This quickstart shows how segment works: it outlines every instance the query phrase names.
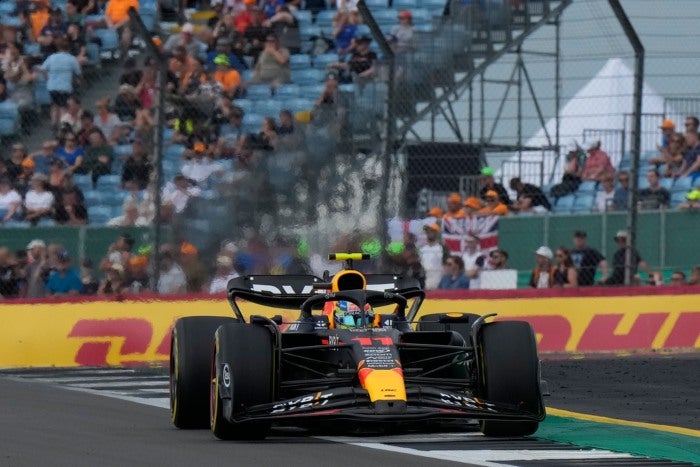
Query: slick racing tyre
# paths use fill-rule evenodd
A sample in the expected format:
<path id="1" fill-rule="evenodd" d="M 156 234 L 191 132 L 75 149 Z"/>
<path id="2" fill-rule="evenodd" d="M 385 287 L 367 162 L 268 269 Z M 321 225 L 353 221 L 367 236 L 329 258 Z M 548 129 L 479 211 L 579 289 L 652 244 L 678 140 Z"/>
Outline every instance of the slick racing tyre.
<path id="1" fill-rule="evenodd" d="M 234 421 L 237 415 L 242 414 L 248 407 L 273 402 L 273 376 L 274 370 L 272 334 L 266 327 L 252 324 L 233 323 L 222 326 L 216 331 L 213 356 L 211 364 L 210 413 L 210 422 L 211 430 L 217 438 L 227 440 L 240 440 L 263 439 L 269 430 L 271 423 L 262 421 Z"/>
<path id="2" fill-rule="evenodd" d="M 222 324 L 237 321 L 233 318 L 206 316 L 181 318 L 177 320 L 171 335 L 170 368 L 169 373 L 171 420 L 176 427 L 183 429 L 194 429 L 205 428 L 209 427 L 208 411 L 209 389 L 209 369 L 211 358 L 212 343 L 216 329 Z"/>
<path id="3" fill-rule="evenodd" d="M 539 385 L 539 362 L 534 332 L 529 323 L 520 321 L 503 321 L 483 325 L 479 333 L 477 350 L 480 361 L 480 387 L 479 396 L 490 402 L 498 402 L 515 406 L 534 414 L 539 414 L 544 412 Z M 538 421 L 518 421 L 480 420 L 480 429 L 484 435 L 497 437 L 510 436 L 526 436 L 535 433 L 539 425 Z"/>

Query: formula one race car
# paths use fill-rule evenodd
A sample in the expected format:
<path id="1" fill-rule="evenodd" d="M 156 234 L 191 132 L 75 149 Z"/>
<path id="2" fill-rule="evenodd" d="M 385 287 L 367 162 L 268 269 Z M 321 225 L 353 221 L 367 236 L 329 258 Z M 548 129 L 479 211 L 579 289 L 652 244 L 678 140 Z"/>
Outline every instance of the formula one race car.
<path id="1" fill-rule="evenodd" d="M 413 322 L 425 295 L 415 280 L 392 275 L 365 275 L 352 268 L 352 261 L 367 258 L 360 254 L 335 254 L 330 259 L 347 260 L 348 268 L 325 280 L 312 276 L 248 276 L 230 280 L 227 293 L 236 318 L 196 316 L 178 319 L 172 333 L 170 361 L 170 396 L 172 421 L 178 429 L 210 428 L 219 439 L 263 439 L 272 425 L 315 426 L 326 420 L 354 421 L 364 425 L 437 420 L 478 419 L 481 431 L 488 436 L 526 436 L 534 433 L 546 415 L 540 388 L 539 363 L 534 332 L 528 323 L 517 321 L 485 322 L 488 317 L 459 313 L 429 314 Z M 298 319 L 285 322 L 281 316 L 251 315 L 247 322 L 238 305 L 241 300 L 278 309 L 302 309 Z"/>

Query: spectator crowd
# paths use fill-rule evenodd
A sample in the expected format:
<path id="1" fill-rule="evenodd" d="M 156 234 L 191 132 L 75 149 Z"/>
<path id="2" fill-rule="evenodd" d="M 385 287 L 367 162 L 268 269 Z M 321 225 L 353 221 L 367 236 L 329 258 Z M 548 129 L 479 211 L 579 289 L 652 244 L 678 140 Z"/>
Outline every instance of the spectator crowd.
<path id="1" fill-rule="evenodd" d="M 152 39 L 167 58 L 166 115 L 169 128 L 163 134 L 170 169 L 162 188 L 153 185 L 155 113 L 158 93 L 156 60 L 128 54 L 135 38 L 128 24 L 128 7 L 139 8 L 139 0 L 69 0 L 60 6 L 47 0 L 16 1 L 17 25 L 1 36 L 2 72 L 0 100 L 12 100 L 22 109 L 32 109 L 35 83 L 44 82 L 50 97 L 52 135 L 35 153 L 19 142 L 0 161 L 0 222 L 6 226 L 35 226 L 101 224 L 123 227 L 169 224 L 186 210 L 190 199 L 215 193 L 219 182 L 250 171 L 282 149 L 301 150 L 316 142 L 308 140 L 307 123 L 326 124 L 337 138 L 343 135 L 349 105 L 341 89 L 344 84 L 362 85 L 382 78 L 380 63 L 369 36 L 362 33 L 362 18 L 353 2 L 333 1 L 332 35 L 312 36 L 312 55 L 326 59 L 322 81 L 294 72 L 295 57 L 309 45 L 302 41 L 304 11 L 316 19 L 326 3 L 299 0 L 211 0 L 211 11 L 184 24 L 168 37 Z M 314 271 L 290 245 L 266 246 L 247 239 L 243 248 L 230 241 L 215 256 L 213 270 L 205 269 L 195 246 L 187 241 L 163 247 L 161 265 L 150 264 L 151 252 L 134 253 L 128 238 L 117 241 L 105 259 L 95 267 L 88 263 L 74 264 L 70 253 L 57 244 L 36 240 L 26 252 L 3 251 L 0 260 L 9 284 L 5 296 L 37 297 L 45 294 L 138 292 L 150 288 L 154 267 L 160 270 L 159 293 L 220 291 L 228 278 L 249 272 L 285 272 L 292 268 Z M 462 255 L 451 255 L 439 238 L 444 219 L 550 212 L 566 197 L 592 186 L 591 211 L 627 210 L 629 171 L 614 165 L 599 141 L 584 150 L 580 148 L 568 153 L 562 181 L 548 189 L 512 177 L 506 190 L 489 166 L 482 169 L 479 193 L 463 200 L 459 194 L 451 194 L 443 207 L 434 207 L 429 214 L 437 220 L 426 227 L 425 243 L 409 237 L 390 255 L 395 269 L 422 280 L 428 289 L 478 288 L 481 271 L 507 269 L 508 252 L 497 249 L 480 252 L 478 237 L 467 237 Z M 672 206 L 692 210 L 700 208 L 700 192 L 694 185 L 700 173 L 700 141 L 697 117 L 688 116 L 684 132 L 676 132 L 674 122 L 663 120 L 658 154 L 646 161 L 645 181 L 638 194 L 640 210 Z M 606 285 L 620 284 L 618 260 L 608 272 L 606 260 L 588 250 L 585 246 L 537 250 L 532 286 L 592 286 L 591 264 L 596 258 Z M 86 105 L 78 95 L 89 63 L 90 44 L 102 45 L 105 29 L 117 35 L 122 68 L 118 91 Z M 398 57 L 399 75 L 406 64 L 401 55 L 414 50 L 412 11 L 400 10 L 387 37 Z M 267 101 L 278 101 L 280 110 L 251 121 L 250 109 Z M 317 93 L 305 108 L 290 105 L 306 85 Z M 97 209 L 105 198 L 118 201 L 118 210 L 100 218 Z M 677 203 L 667 186 L 682 186 L 684 199 Z M 156 190 L 161 190 L 162 207 L 158 220 L 154 203 Z M 577 233 L 574 244 L 586 237 Z M 698 282 L 694 271 L 689 282 Z"/>

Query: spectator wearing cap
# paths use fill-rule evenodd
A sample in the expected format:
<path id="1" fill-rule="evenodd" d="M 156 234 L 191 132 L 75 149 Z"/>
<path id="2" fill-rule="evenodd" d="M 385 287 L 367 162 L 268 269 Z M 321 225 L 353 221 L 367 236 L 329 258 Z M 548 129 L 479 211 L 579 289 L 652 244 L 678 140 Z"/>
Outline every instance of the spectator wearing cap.
<path id="1" fill-rule="evenodd" d="M 485 205 L 479 210 L 477 214 L 481 216 L 490 216 L 494 215 L 503 216 L 509 213 L 508 207 L 499 200 L 498 193 L 494 190 L 487 190 L 485 194 Z"/>
<path id="2" fill-rule="evenodd" d="M 352 54 L 346 62 L 334 62 L 327 66 L 340 72 L 339 81 L 342 83 L 349 83 L 358 79 L 364 81 L 372 79 L 375 74 L 375 64 L 377 60 L 377 54 L 369 48 L 372 40 L 370 36 L 364 35 L 354 39 L 352 47 Z"/>
<path id="3" fill-rule="evenodd" d="M 675 124 L 672 120 L 668 119 L 664 119 L 659 127 L 661 131 L 661 137 L 660 144 L 657 145 L 657 149 L 659 152 L 659 157 L 666 159 L 665 154 L 669 147 L 671 137 L 675 132 Z"/>
<path id="4" fill-rule="evenodd" d="M 466 213 L 464 209 L 462 209 L 462 197 L 457 193 L 451 193 L 447 198 L 447 210 L 444 215 L 444 219 L 461 219 L 466 217 Z"/>
<path id="5" fill-rule="evenodd" d="M 53 218 L 55 197 L 52 192 L 48 191 L 47 183 L 48 181 L 46 176 L 42 174 L 35 174 L 31 180 L 31 188 L 26 194 L 24 200 L 24 205 L 25 219 L 35 225 L 40 220 Z"/>
<path id="6" fill-rule="evenodd" d="M 613 257 L 612 274 L 606 279 L 600 283 L 613 286 L 625 285 L 625 269 L 627 250 L 632 249 L 631 253 L 632 261 L 631 268 L 632 266 L 631 275 L 632 277 L 636 276 L 638 269 L 648 273 L 648 267 L 646 263 L 641 257 L 637 251 L 627 244 L 628 234 L 626 230 L 620 230 L 615 235 L 614 240 L 618 247 Z"/>
<path id="7" fill-rule="evenodd" d="M 430 290 L 437 289 L 443 274 L 444 261 L 450 256 L 449 250 L 440 239 L 441 227 L 436 223 L 427 224 L 423 227 L 426 237 L 426 243 L 419 248 L 420 260 L 425 270 L 425 289 Z"/>
<path id="8" fill-rule="evenodd" d="M 65 295 L 77 295 L 81 293 L 83 286 L 80 276 L 77 270 L 71 266 L 71 259 L 70 255 L 67 251 L 63 251 L 58 254 L 56 269 L 50 272 L 45 289 L 48 296 Z"/>
<path id="9" fill-rule="evenodd" d="M 78 60 L 68 52 L 68 45 L 65 38 L 59 37 L 54 42 L 57 50 L 46 58 L 38 70 L 45 74 L 47 78 L 46 88 L 49 92 L 52 101 L 51 112 L 51 122 L 54 129 L 58 128 L 59 121 L 61 113 L 66 107 L 68 98 L 73 92 L 73 78 L 81 75 L 81 69 Z"/>
<path id="10" fill-rule="evenodd" d="M 477 215 L 482 208 L 482 203 L 480 199 L 472 196 L 467 198 L 464 202 L 464 210 L 467 216 L 472 216 Z"/>
<path id="11" fill-rule="evenodd" d="M 542 190 L 538 187 L 529 183 L 525 183 L 518 177 L 514 177 L 510 180 L 509 187 L 517 193 L 517 200 L 511 207 L 512 210 L 518 212 L 528 212 L 545 213 L 551 210 L 551 204 Z"/>
<path id="12" fill-rule="evenodd" d="M 587 233 L 583 230 L 577 230 L 573 236 L 573 247 L 570 251 L 570 255 L 577 272 L 579 286 L 593 286 L 598 267 L 600 267 L 601 273 L 600 281 L 605 281 L 608 276 L 608 264 L 604 255 L 600 252 L 587 244 Z"/>
<path id="13" fill-rule="evenodd" d="M 257 84 L 262 83 L 269 84 L 273 90 L 280 85 L 291 81 L 291 70 L 289 62 L 290 53 L 288 49 L 281 46 L 278 39 L 274 33 L 268 33 L 265 37 L 265 43 L 262 51 L 255 66 L 253 77 L 247 84 Z"/>
<path id="14" fill-rule="evenodd" d="M 22 200 L 21 196 L 13 187 L 11 180 L 5 175 L 0 177 L 0 224 L 5 224 L 13 220 L 21 220 L 22 208 Z"/>
<path id="15" fill-rule="evenodd" d="M 35 168 L 35 162 L 31 157 L 27 157 L 22 161 L 21 166 L 22 171 L 15 180 L 14 187 L 18 191 L 23 197 L 29 189 L 30 185 L 31 178 L 33 177 Z"/>
<path id="16" fill-rule="evenodd" d="M 240 73 L 242 73 L 247 67 L 243 59 L 233 52 L 231 39 L 225 38 L 218 38 L 216 42 L 214 50 L 210 50 L 207 54 L 205 65 L 208 71 L 216 69 L 214 59 L 220 55 L 225 55 L 229 61 L 229 66 Z"/>
<path id="17" fill-rule="evenodd" d="M 165 42 L 163 46 L 163 51 L 167 54 L 173 54 L 177 47 L 184 47 L 188 56 L 198 58 L 205 49 L 205 44 L 195 36 L 195 29 L 192 23 L 185 23 L 182 27 L 179 33 L 172 34 Z"/>
<path id="18" fill-rule="evenodd" d="M 469 289 L 470 285 L 470 279 L 465 275 L 464 264 L 462 258 L 456 255 L 447 258 L 444 264 L 444 274 L 439 283 L 438 288 L 444 290 L 450 290 Z"/>
<path id="19" fill-rule="evenodd" d="M 685 197 L 687 201 L 682 203 L 678 206 L 680 210 L 692 211 L 696 210 L 700 210 L 700 189 L 696 188 L 686 194 Z"/>
<path id="20" fill-rule="evenodd" d="M 238 96 L 239 87 L 241 83 L 241 78 L 239 72 L 231 67 L 230 58 L 225 54 L 219 54 L 214 58 L 215 70 L 212 75 L 216 81 L 221 84 L 224 95 L 229 99 L 233 99 Z"/>
<path id="21" fill-rule="evenodd" d="M 441 222 L 444 212 L 442 208 L 438 206 L 434 206 L 426 213 L 426 217 L 430 217 L 434 218 L 437 223 Z"/>
<path id="22" fill-rule="evenodd" d="M 581 177 L 585 181 L 601 181 L 605 175 L 615 175 L 615 170 L 611 163 L 609 155 L 601 149 L 601 141 L 599 140 L 590 145 L 587 151 L 588 155 L 584 164 Z"/>
<path id="23" fill-rule="evenodd" d="M 28 255 L 28 261 L 25 267 L 25 276 L 27 280 L 26 298 L 40 298 L 44 296 L 45 290 L 45 284 L 49 274 L 50 270 L 47 260 L 47 254 L 46 243 L 40 239 L 34 239 L 28 243 L 26 248 Z"/>
<path id="24" fill-rule="evenodd" d="M 167 250 L 160 255 L 160 262 L 159 266 L 160 270 L 160 274 L 156 288 L 157 292 L 163 294 L 174 294 L 187 292 L 187 280 L 185 274 L 180 266 L 176 263 L 172 253 Z"/>
<path id="25" fill-rule="evenodd" d="M 185 160 L 180 171 L 184 177 L 192 181 L 201 187 L 206 186 L 210 177 L 214 174 L 223 172 L 222 166 L 218 163 L 212 160 L 208 155 L 208 148 L 206 144 L 200 140 L 194 143 L 192 150 L 188 150 L 185 154 Z"/>
<path id="26" fill-rule="evenodd" d="M 203 264 L 199 258 L 198 253 L 198 249 L 192 244 L 188 242 L 183 242 L 180 247 L 179 252 L 179 263 L 186 278 L 186 291 L 190 293 L 198 293 L 207 291 L 207 274 Z"/>
<path id="27" fill-rule="evenodd" d="M 483 167 L 480 173 L 480 180 L 481 188 L 478 196 L 483 200 L 486 200 L 486 193 L 490 190 L 495 191 L 500 202 L 508 207 L 512 204 L 507 191 L 502 184 L 496 182 L 494 178 L 494 171 L 489 167 Z"/>
<path id="28" fill-rule="evenodd" d="M 193 183 L 185 177 L 182 173 L 177 173 L 172 182 L 168 182 L 163 188 L 162 195 L 163 202 L 168 202 L 173 204 L 176 214 L 182 213 L 185 209 L 190 198 L 199 196 L 201 194 L 201 190 Z"/>
<path id="29" fill-rule="evenodd" d="M 404 54 L 415 50 L 413 20 L 411 11 L 407 10 L 403 10 L 399 12 L 398 17 L 399 24 L 392 27 L 390 34 L 388 38 L 393 51 L 398 54 Z"/>
<path id="30" fill-rule="evenodd" d="M 535 252 L 535 267 L 532 272 L 529 283 L 530 287 L 540 289 L 554 287 L 554 282 L 555 268 L 552 263 L 553 258 L 554 256 L 550 248 L 546 246 L 540 246 Z"/>
<path id="31" fill-rule="evenodd" d="M 150 289 L 149 264 L 149 252 L 140 253 L 131 257 L 128 264 L 127 270 L 129 282 L 129 293 L 137 293 Z M 138 250 L 143 250 L 143 247 Z"/>

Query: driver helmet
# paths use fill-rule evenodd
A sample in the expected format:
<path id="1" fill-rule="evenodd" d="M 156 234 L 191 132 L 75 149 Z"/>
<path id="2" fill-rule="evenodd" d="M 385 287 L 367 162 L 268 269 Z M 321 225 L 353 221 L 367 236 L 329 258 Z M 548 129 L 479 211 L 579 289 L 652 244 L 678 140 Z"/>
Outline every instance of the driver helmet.
<path id="1" fill-rule="evenodd" d="M 351 302 L 342 300 L 335 302 L 334 311 L 335 329 L 345 329 L 359 327 L 362 325 L 361 320 L 361 311 L 358 305 Z M 371 324 L 374 318 L 374 314 L 373 310 L 369 304 L 365 304 L 365 309 L 366 313 L 365 324 Z"/>

